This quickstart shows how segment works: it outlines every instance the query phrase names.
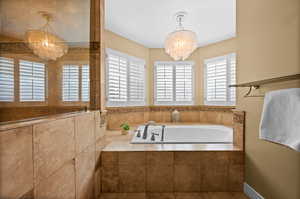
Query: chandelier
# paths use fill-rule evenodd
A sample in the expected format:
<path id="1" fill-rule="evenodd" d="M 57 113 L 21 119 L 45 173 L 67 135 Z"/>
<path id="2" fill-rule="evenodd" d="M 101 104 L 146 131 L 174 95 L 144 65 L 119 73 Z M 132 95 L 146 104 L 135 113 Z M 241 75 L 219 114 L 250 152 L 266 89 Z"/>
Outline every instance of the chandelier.
<path id="1" fill-rule="evenodd" d="M 60 57 L 61 57 L 68 52 L 68 47 L 65 42 L 65 41 L 60 38 L 53 33 L 49 33 L 54 31 L 51 31 L 50 21 L 52 20 L 52 16 L 48 13 L 42 11 L 38 13 L 46 20 L 46 24 L 44 26 L 37 30 L 28 30 L 25 35 L 25 39 L 28 44 L 29 48 L 33 50 L 33 53 L 40 57 L 41 58 L 47 60 L 55 60 Z"/>
<path id="2" fill-rule="evenodd" d="M 179 12 L 175 14 L 175 18 L 178 25 L 177 30 L 173 32 L 168 35 L 165 41 L 165 52 L 170 55 L 173 59 L 177 61 L 180 60 L 184 60 L 190 56 L 197 47 L 197 37 L 195 32 L 189 30 L 185 30 L 183 27 L 182 23 L 184 20 L 187 14 L 186 12 Z"/>

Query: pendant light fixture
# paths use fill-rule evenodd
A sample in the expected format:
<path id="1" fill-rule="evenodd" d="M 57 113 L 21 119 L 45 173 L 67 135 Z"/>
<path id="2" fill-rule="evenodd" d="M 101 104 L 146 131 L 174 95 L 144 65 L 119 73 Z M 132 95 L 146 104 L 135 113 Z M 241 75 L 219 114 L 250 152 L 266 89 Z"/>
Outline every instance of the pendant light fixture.
<path id="1" fill-rule="evenodd" d="M 187 14 L 186 12 L 179 12 L 175 14 L 175 18 L 177 23 L 177 30 L 173 32 L 168 35 L 165 41 L 165 49 L 166 53 L 170 55 L 173 59 L 177 61 L 180 60 L 184 60 L 188 58 L 194 51 L 197 47 L 197 37 L 196 33 L 190 30 L 185 30 L 182 23 L 183 23 L 186 18 Z"/>
<path id="2" fill-rule="evenodd" d="M 51 20 L 52 22 L 52 16 L 48 13 L 40 10 L 39 14 L 46 20 L 46 24 L 42 27 L 40 29 L 34 30 L 28 30 L 25 35 L 25 39 L 28 44 L 29 48 L 33 50 L 34 54 L 35 54 L 41 58 L 47 60 L 55 60 L 60 57 L 61 57 L 68 52 L 68 47 L 65 42 L 65 41 L 60 38 L 56 35 L 54 33 L 50 25 Z"/>

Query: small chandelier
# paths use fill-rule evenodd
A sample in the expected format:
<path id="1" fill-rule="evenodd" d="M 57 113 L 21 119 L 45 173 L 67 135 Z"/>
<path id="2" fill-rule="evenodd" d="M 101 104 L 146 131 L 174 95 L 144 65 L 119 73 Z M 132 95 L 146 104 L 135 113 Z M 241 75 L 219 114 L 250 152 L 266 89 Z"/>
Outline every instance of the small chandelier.
<path id="1" fill-rule="evenodd" d="M 179 12 L 175 14 L 175 18 L 178 25 L 177 30 L 173 32 L 168 35 L 165 41 L 165 52 L 170 55 L 173 59 L 177 61 L 180 60 L 184 60 L 190 56 L 197 47 L 197 36 L 195 32 L 189 30 L 185 30 L 183 27 L 182 23 L 184 20 L 187 14 L 186 12 Z"/>
<path id="2" fill-rule="evenodd" d="M 50 21 L 52 20 L 52 16 L 48 13 L 42 11 L 38 13 L 46 20 L 46 24 L 44 26 L 37 30 L 28 30 L 25 35 L 25 39 L 28 44 L 29 48 L 33 50 L 34 54 L 35 54 L 41 58 L 47 60 L 55 60 L 60 57 L 61 57 L 68 52 L 68 47 L 65 42 L 65 41 L 60 38 L 53 33 L 50 33 L 51 31 Z"/>

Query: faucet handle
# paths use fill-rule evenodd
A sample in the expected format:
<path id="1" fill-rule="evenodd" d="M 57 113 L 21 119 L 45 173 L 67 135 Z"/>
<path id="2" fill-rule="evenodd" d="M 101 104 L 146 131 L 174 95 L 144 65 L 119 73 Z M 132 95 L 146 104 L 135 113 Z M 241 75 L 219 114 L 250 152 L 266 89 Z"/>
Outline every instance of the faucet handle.
<path id="1" fill-rule="evenodd" d="M 160 135 L 157 133 L 152 133 L 151 137 L 151 141 L 155 141 L 155 135 Z"/>
<path id="2" fill-rule="evenodd" d="M 135 136 L 140 137 L 141 137 L 141 130 L 137 130 L 137 135 Z"/>

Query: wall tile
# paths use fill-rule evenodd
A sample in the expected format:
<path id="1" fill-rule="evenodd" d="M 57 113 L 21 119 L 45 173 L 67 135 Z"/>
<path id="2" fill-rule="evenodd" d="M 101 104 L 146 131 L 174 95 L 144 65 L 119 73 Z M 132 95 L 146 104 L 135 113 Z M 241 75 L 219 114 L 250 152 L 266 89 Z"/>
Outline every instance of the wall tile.
<path id="1" fill-rule="evenodd" d="M 56 172 L 48 178 L 45 179 L 35 186 L 35 199 L 47 199 L 45 198 L 54 199 L 75 199 L 75 172 L 74 161 L 72 160 L 67 163 L 61 168 Z"/>
<path id="2" fill-rule="evenodd" d="M 228 184 L 228 191 L 243 191 L 244 173 L 244 167 L 245 165 L 238 164 L 236 165 L 231 165 L 229 166 L 228 181 L 227 186 Z"/>
<path id="3" fill-rule="evenodd" d="M 100 111 L 99 113 L 98 111 L 94 113 L 95 121 L 95 139 L 97 140 L 101 138 L 103 138 L 103 137 L 105 134 L 106 129 L 105 126 L 101 126 L 101 120 Z"/>
<path id="4" fill-rule="evenodd" d="M 199 111 L 180 111 L 180 114 L 181 122 L 199 122 L 200 120 Z"/>
<path id="5" fill-rule="evenodd" d="M 0 164 L 1 162 L 0 171 L 0 198 L 16 198 L 20 197 L 29 191 L 33 188 L 33 179 L 32 142 L 32 127 L 24 127 L 11 130 L 5 131 L 0 132 Z"/>
<path id="6" fill-rule="evenodd" d="M 77 155 L 75 159 L 75 163 L 76 183 L 76 199 L 93 199 L 95 195 L 95 189 L 94 191 L 95 185 L 94 187 L 95 181 L 94 177 L 95 178 L 94 174 L 95 170 L 95 145 L 90 145 L 87 150 Z"/>
<path id="7" fill-rule="evenodd" d="M 175 192 L 195 192 L 200 191 L 201 177 L 200 168 L 200 164 L 199 166 L 185 165 L 175 165 L 174 168 L 174 188 Z"/>
<path id="8" fill-rule="evenodd" d="M 145 165 L 146 163 L 146 152 L 141 151 L 139 152 L 118 152 L 118 157 L 119 165 L 125 165 L 123 164 L 129 165 L 133 165 L 131 166 L 138 165 Z"/>
<path id="9" fill-rule="evenodd" d="M 118 163 L 118 152 L 102 152 L 101 155 L 101 164 L 104 165 L 116 165 L 117 167 Z"/>
<path id="10" fill-rule="evenodd" d="M 102 166 L 101 177 L 101 188 L 102 192 L 113 193 L 117 193 L 119 190 L 119 172 L 118 165 L 104 165 Z"/>
<path id="11" fill-rule="evenodd" d="M 87 147 L 88 146 L 94 142 L 95 142 L 95 125 L 94 120 L 95 122 L 94 115 L 95 114 L 89 113 L 87 114 L 83 114 L 76 117 L 75 118 L 75 137 L 76 149 L 76 153 L 79 153 L 85 150 Z"/>
<path id="12" fill-rule="evenodd" d="M 174 164 L 195 165 L 199 165 L 201 157 L 201 152 L 174 152 Z"/>
<path id="13" fill-rule="evenodd" d="M 154 166 L 159 166 L 161 165 L 166 166 L 164 165 L 169 166 L 174 164 L 174 152 L 165 152 L 159 151 L 161 152 L 148 152 L 146 153 L 146 157 L 147 165 Z"/>
<path id="14" fill-rule="evenodd" d="M 174 174 L 174 169 L 173 165 L 157 164 L 147 164 L 147 167 L 146 172 L 147 170 L 146 191 L 149 192 L 173 192 L 174 190 L 173 182 Z"/>
<path id="15" fill-rule="evenodd" d="M 119 192 L 123 192 L 127 193 L 134 192 L 140 193 L 138 192 L 145 192 L 146 172 L 146 166 L 144 165 L 138 165 L 134 166 L 133 164 L 125 165 L 121 165 L 123 164 L 119 165 Z"/>
<path id="16" fill-rule="evenodd" d="M 38 184 L 42 180 L 48 177 L 65 163 L 75 157 L 75 150 L 74 127 L 74 118 L 68 118 L 66 119 L 61 119 L 45 123 L 38 124 L 33 126 L 34 156 L 34 171 L 35 183 Z"/>

